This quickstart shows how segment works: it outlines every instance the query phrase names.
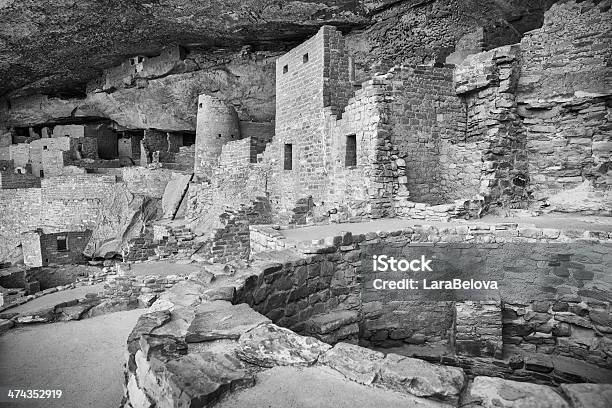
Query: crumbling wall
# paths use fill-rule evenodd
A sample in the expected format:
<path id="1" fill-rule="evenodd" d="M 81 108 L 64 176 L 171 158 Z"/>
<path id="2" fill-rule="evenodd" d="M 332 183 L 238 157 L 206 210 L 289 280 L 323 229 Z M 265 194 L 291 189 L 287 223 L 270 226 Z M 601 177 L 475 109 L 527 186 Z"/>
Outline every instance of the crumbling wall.
<path id="1" fill-rule="evenodd" d="M 41 188 L 20 188 L 11 190 L 0 190 L 0 259 L 4 260 L 18 258 L 22 250 L 18 248 L 21 242 L 20 233 L 35 229 L 40 225 L 40 215 L 43 210 Z"/>
<path id="2" fill-rule="evenodd" d="M 12 189 L 29 188 L 33 188 L 40 187 L 40 178 L 32 175 L 28 174 L 15 173 L 15 171 L 0 171 L 0 189 Z"/>
<path id="3" fill-rule="evenodd" d="M 340 119 L 333 114 L 327 116 L 325 132 L 329 141 L 329 171 L 327 175 L 329 182 L 327 194 L 320 200 L 324 203 L 315 202 L 315 205 L 321 205 L 335 220 L 374 218 L 394 215 L 391 198 L 394 193 L 394 181 L 398 180 L 391 172 L 390 133 L 386 118 L 385 91 L 387 84 L 384 79 L 375 78 L 364 83 L 349 101 Z M 357 151 L 348 151 L 349 138 L 354 138 L 355 146 L 349 146 Z M 353 155 L 354 161 L 346 155 Z"/>
<path id="4" fill-rule="evenodd" d="M 41 254 L 43 265 L 54 264 L 66 264 L 81 263 L 85 261 L 85 257 L 83 253 L 89 242 L 92 234 L 91 230 L 86 231 L 64 231 L 56 233 L 46 234 L 41 234 L 40 239 Z M 58 238 L 65 238 L 66 246 L 65 250 L 58 248 Z"/>
<path id="5" fill-rule="evenodd" d="M 482 154 L 479 150 L 477 139 L 468 140 L 465 136 L 466 107 L 454 90 L 452 68 L 412 67 L 395 68 L 391 71 L 389 81 L 392 87 L 391 95 L 392 101 L 389 105 L 389 114 L 392 131 L 391 141 L 395 155 L 406 162 L 407 187 L 411 201 L 432 204 L 442 204 L 451 202 L 456 199 L 470 198 L 479 192 Z"/>
<path id="6" fill-rule="evenodd" d="M 479 191 L 490 207 L 501 205 L 516 208 L 526 207 L 528 196 L 527 185 L 529 181 L 525 134 L 518 113 L 515 93 L 520 69 L 520 48 L 516 46 L 505 46 L 486 52 L 469 56 L 455 69 L 454 78 L 457 94 L 464 98 L 467 104 L 467 124 L 466 141 L 475 141 L 482 154 L 482 171 Z"/>
<path id="7" fill-rule="evenodd" d="M 577 2 L 571 1 L 555 5 L 547 12 L 542 28 L 527 33 L 521 42 L 522 58 L 522 68 L 517 90 L 518 112 L 522 119 L 526 134 L 530 180 L 530 188 L 541 205 L 550 206 L 559 211 L 583 211 L 610 214 L 612 210 L 609 192 L 612 185 L 612 134 L 610 130 L 610 92 L 612 81 L 609 75 L 612 45 L 610 38 L 610 23 L 612 16 L 609 6 L 593 1 Z M 564 196 L 563 191 L 572 191 L 573 198 Z"/>
<path id="8" fill-rule="evenodd" d="M 222 147 L 218 163 L 220 168 L 234 168 L 247 166 L 251 162 L 252 152 L 252 138 L 244 138 L 244 139 L 229 142 L 222 146 Z"/>

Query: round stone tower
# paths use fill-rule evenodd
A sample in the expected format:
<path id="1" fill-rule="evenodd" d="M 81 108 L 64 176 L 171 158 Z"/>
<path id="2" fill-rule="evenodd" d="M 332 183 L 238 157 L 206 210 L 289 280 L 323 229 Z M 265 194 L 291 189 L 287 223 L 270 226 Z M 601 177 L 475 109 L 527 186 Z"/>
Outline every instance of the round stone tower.
<path id="1" fill-rule="evenodd" d="M 237 113 L 233 107 L 212 96 L 206 95 L 200 95 L 198 99 L 197 126 L 196 130 L 195 153 L 195 161 L 194 172 L 196 176 L 206 176 L 210 175 L 213 168 L 217 166 L 222 147 L 226 143 L 231 141 L 240 139 L 240 134 L 239 121 Z"/>

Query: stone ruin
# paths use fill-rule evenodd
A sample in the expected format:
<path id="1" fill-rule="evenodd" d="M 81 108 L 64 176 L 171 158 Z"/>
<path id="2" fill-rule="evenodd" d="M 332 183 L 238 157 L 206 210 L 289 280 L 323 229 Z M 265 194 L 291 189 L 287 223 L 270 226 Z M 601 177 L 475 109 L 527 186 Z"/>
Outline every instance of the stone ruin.
<path id="1" fill-rule="evenodd" d="M 23 260 L 23 290 L 5 295 L 13 303 L 43 290 L 34 271 L 53 265 L 116 259 L 118 274 L 109 273 L 103 298 L 81 303 L 78 318 L 122 307 L 148 306 L 127 341 L 124 407 L 264 406 L 256 390 L 263 375 L 342 378 L 381 391 L 403 403 L 435 407 L 605 407 L 612 402 L 612 234 L 611 163 L 612 157 L 609 2 L 569 2 L 554 5 L 547 11 L 541 27 L 525 33 L 516 43 L 488 49 L 485 39 L 496 35 L 481 28 L 462 37 L 444 64 L 382 66 L 366 80 L 356 81 L 355 64 L 339 29 L 325 24 L 313 37 L 275 59 L 275 120 L 252 122 L 233 104 L 211 92 L 198 95 L 195 134 L 174 130 L 124 128 L 113 120 L 12 129 L 10 144 L 0 148 L 0 260 Z M 420 292 L 408 297 L 367 289 L 377 275 L 368 267 L 372 255 L 383 253 L 400 257 L 430 255 L 442 266 L 433 277 L 443 279 L 459 271 L 463 279 L 497 279 L 501 288 L 478 295 L 457 292 L 442 298 Z M 147 80 L 174 72 L 190 72 L 184 50 L 176 45 L 156 57 L 134 55 L 87 86 L 96 99 L 117 89 L 145 88 Z M 161 260 L 201 265 L 200 272 L 168 279 L 137 278 L 125 273 L 125 265 Z M 75 305 L 57 305 L 45 321 L 69 319 Z M 525 224 L 515 219 L 537 220 L 558 217 L 553 225 Z M 325 227 L 344 224 L 326 237 Z M 466 259 L 457 271 L 448 265 Z"/>

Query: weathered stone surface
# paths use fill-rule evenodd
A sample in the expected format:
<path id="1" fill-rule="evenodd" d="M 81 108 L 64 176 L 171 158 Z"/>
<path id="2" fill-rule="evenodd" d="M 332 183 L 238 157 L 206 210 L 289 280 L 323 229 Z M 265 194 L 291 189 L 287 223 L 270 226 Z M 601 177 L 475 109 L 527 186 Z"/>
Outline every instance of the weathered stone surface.
<path id="1" fill-rule="evenodd" d="M 375 379 L 375 383 L 395 390 L 401 392 L 424 397 L 431 397 L 437 399 L 449 401 L 457 401 L 465 382 L 465 375 L 461 369 L 454 367 L 449 367 L 434 365 L 425 361 L 401 356 L 393 354 L 388 354 L 380 365 L 379 377 Z"/>
<path id="2" fill-rule="evenodd" d="M 501 379 L 502 378 L 477 376 L 469 387 L 465 400 L 461 403 L 468 407 L 497 408 L 569 408 L 567 403 L 555 390 L 550 387 L 534 384 Z"/>
<path id="3" fill-rule="evenodd" d="M 234 388 L 241 388 L 254 385 L 254 377 L 245 370 L 243 364 L 237 359 L 229 355 L 218 353 L 203 352 L 201 353 L 190 353 L 175 359 L 171 359 L 161 366 L 152 360 L 150 363 L 144 360 L 142 355 L 137 356 L 138 372 L 138 379 L 142 381 L 142 385 L 147 393 L 156 401 L 162 401 L 170 406 L 199 407 L 206 406 L 216 400 L 223 394 Z"/>
<path id="4" fill-rule="evenodd" d="M 92 317 L 115 312 L 129 310 L 134 309 L 138 307 L 138 300 L 122 299 L 108 299 L 103 301 L 103 302 L 87 311 L 87 316 Z"/>
<path id="5" fill-rule="evenodd" d="M 233 301 L 235 293 L 235 287 L 231 286 L 223 286 L 221 287 L 217 287 L 205 290 L 201 297 L 203 301 L 211 301 L 220 300 Z"/>
<path id="6" fill-rule="evenodd" d="M 342 310 L 338 311 L 334 311 L 316 316 L 310 319 L 307 323 L 307 329 L 309 333 L 326 334 L 357 321 L 359 317 L 358 312 L 349 310 Z"/>
<path id="7" fill-rule="evenodd" d="M 81 317 L 93 307 L 93 304 L 77 304 L 79 305 L 70 306 L 62 308 L 55 312 L 59 312 L 59 316 L 58 320 L 62 321 L 77 320 L 81 319 Z"/>
<path id="8" fill-rule="evenodd" d="M 163 336 L 172 337 L 178 339 L 184 339 L 195 316 L 195 310 L 192 308 L 181 308 L 172 309 L 171 314 L 171 320 L 153 330 L 150 334 L 157 336 Z"/>
<path id="9" fill-rule="evenodd" d="M 150 307 L 157 299 L 157 294 L 151 293 L 144 293 L 140 295 L 139 294 L 138 299 L 139 305 L 143 307 Z"/>
<path id="10" fill-rule="evenodd" d="M 218 339 L 238 339 L 242 334 L 258 325 L 271 322 L 271 320 L 255 311 L 245 304 L 233 305 L 226 301 L 214 301 L 209 303 L 203 303 L 196 308 L 195 316 L 188 330 L 186 337 L 186 342 L 195 342 L 208 341 Z"/>
<path id="11" fill-rule="evenodd" d="M 143 334 L 148 334 L 156 328 L 170 321 L 171 315 L 169 311 L 159 311 L 155 312 L 152 312 L 141 315 L 132 331 L 127 340 L 129 353 L 135 353 L 138 346 L 138 341 Z"/>
<path id="12" fill-rule="evenodd" d="M 319 363 L 326 365 L 335 369 L 351 380 L 364 384 L 372 384 L 376 378 L 379 367 L 384 357 L 383 353 L 375 351 L 349 343 L 339 342 L 333 348 L 322 355 L 319 359 Z"/>
<path id="13" fill-rule="evenodd" d="M 0 334 L 1 334 L 7 331 L 14 326 L 14 322 L 10 320 L 4 319 L 0 319 Z"/>
<path id="14" fill-rule="evenodd" d="M 215 278 L 215 276 L 211 273 L 203 269 L 199 271 L 191 273 L 188 278 L 189 280 L 199 284 L 202 285 L 209 285 Z"/>
<path id="15" fill-rule="evenodd" d="M 573 408 L 608 408 L 612 406 L 612 384 L 562 384 L 561 387 L 563 391 L 571 400 Z"/>
<path id="16" fill-rule="evenodd" d="M 187 280 L 188 281 L 181 281 L 176 284 L 170 289 L 161 294 L 149 309 L 150 312 L 165 310 L 171 310 L 178 307 L 186 307 L 193 306 L 199 303 L 201 294 L 205 287 L 196 282 Z"/>
<path id="17" fill-rule="evenodd" d="M 240 345 L 237 354 L 239 358 L 252 364 L 264 367 L 271 367 L 279 365 L 287 365 L 308 366 L 314 364 L 320 355 L 332 347 L 312 337 L 301 336 L 287 329 L 279 327 L 273 324 L 263 324 L 241 335 L 239 341 Z"/>
<path id="18" fill-rule="evenodd" d="M 153 406 L 149 398 L 142 389 L 138 387 L 136 376 L 130 373 L 129 379 L 127 385 L 127 389 L 129 397 L 130 403 L 133 408 L 149 408 Z"/>
<path id="19" fill-rule="evenodd" d="M 17 322 L 21 324 L 36 323 L 42 323 L 51 322 L 55 318 L 54 307 L 46 308 L 24 314 L 17 317 Z"/>
<path id="20" fill-rule="evenodd" d="M 525 367 L 529 370 L 545 373 L 551 372 L 553 369 L 553 363 L 551 357 L 547 355 L 537 354 L 528 354 L 524 358 Z"/>
<path id="21" fill-rule="evenodd" d="M 172 219 L 178 210 L 191 178 L 190 174 L 183 175 L 175 173 L 173 178 L 168 182 L 164 191 L 161 202 L 164 215 L 164 218 Z"/>

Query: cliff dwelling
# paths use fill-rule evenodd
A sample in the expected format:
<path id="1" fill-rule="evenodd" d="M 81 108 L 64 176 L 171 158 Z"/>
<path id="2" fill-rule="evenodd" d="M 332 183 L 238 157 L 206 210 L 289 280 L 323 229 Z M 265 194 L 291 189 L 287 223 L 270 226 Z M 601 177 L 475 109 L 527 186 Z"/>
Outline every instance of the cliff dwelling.
<path id="1" fill-rule="evenodd" d="M 604 408 L 612 406 L 612 102 L 611 1 L 480 1 L 439 1 L 283 3 L 243 5 L 240 11 L 224 2 L 207 10 L 195 2 L 131 5 L 70 9 L 71 16 L 122 15 L 123 25 L 66 31 L 71 47 L 42 25 L 55 44 L 29 30 L 17 16 L 22 11 L 41 19 L 34 6 L 10 2 L 0 8 L 8 23 L 0 23 L 40 43 L 0 49 L 12 72 L 0 64 L 0 392 L 0 401 L 31 406 L 152 408 L 171 407 L 431 407 Z M 148 24 L 129 37 L 122 29 L 147 18 Z M 44 70 L 33 69 L 29 58 L 50 59 Z M 55 10 L 41 14 L 56 20 Z"/>

